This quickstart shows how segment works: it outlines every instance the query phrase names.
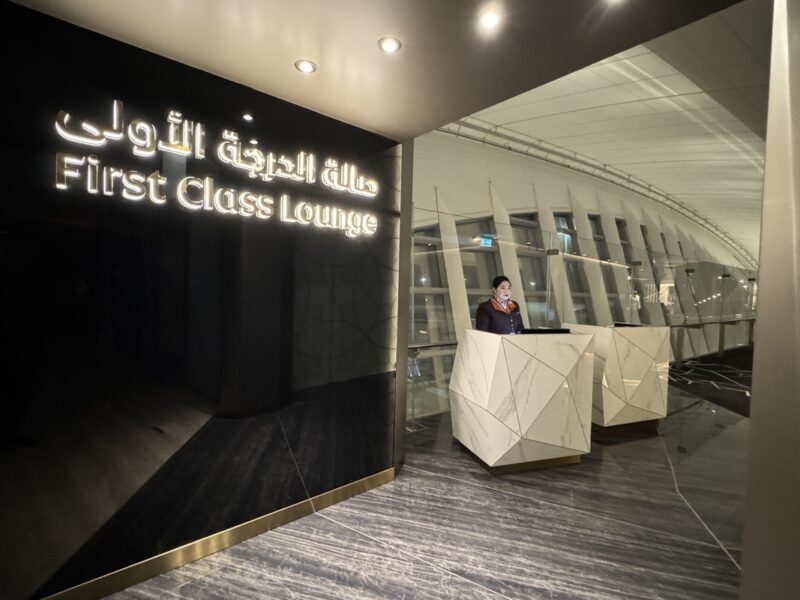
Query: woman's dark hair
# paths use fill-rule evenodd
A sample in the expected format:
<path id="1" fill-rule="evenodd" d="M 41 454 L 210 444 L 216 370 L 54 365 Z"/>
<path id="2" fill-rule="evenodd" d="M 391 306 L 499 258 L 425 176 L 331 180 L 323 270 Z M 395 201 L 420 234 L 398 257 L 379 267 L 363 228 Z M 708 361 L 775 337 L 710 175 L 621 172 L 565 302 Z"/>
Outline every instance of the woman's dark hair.
<path id="1" fill-rule="evenodd" d="M 495 289 L 501 284 L 505 281 L 511 283 L 507 276 L 502 275 L 498 275 L 493 279 L 492 284 L 492 288 Z"/>

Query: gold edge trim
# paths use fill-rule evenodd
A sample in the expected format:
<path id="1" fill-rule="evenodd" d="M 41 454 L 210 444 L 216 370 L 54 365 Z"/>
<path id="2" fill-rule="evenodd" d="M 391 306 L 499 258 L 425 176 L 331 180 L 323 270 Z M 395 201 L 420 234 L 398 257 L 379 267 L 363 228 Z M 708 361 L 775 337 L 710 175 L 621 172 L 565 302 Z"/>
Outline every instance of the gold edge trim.
<path id="1" fill-rule="evenodd" d="M 390 468 L 315 496 L 310 499 L 315 511 L 318 511 L 354 496 L 363 493 L 381 485 L 391 482 L 395 479 L 395 468 Z"/>
<path id="2" fill-rule="evenodd" d="M 359 494 L 394 480 L 396 471 L 393 467 L 275 511 L 149 558 L 43 598 L 42 600 L 70 600 L 102 597 L 121 590 L 234 545 L 255 536 L 291 522 Z"/>

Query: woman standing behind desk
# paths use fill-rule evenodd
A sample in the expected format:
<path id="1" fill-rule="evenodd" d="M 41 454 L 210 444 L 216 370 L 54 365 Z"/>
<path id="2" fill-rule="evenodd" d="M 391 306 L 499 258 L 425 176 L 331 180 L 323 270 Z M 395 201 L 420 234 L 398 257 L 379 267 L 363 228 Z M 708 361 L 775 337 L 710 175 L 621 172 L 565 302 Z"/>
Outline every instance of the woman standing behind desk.
<path id="1" fill-rule="evenodd" d="M 509 279 L 503 275 L 499 275 L 492 281 L 492 297 L 478 306 L 476 313 L 476 329 L 499 334 L 515 334 L 521 332 L 523 325 L 518 304 L 510 299 L 511 293 L 511 284 Z"/>

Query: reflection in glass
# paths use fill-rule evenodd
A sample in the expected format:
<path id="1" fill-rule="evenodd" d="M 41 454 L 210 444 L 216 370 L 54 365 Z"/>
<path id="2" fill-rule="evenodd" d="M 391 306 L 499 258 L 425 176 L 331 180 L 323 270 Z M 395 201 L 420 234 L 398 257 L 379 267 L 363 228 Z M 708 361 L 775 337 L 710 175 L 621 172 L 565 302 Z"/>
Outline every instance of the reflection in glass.
<path id="1" fill-rule="evenodd" d="M 578 242 L 577 231 L 575 228 L 572 213 L 555 213 L 554 216 L 560 251 L 566 254 L 580 254 L 580 247 Z"/>
<path id="2" fill-rule="evenodd" d="M 446 299 L 444 294 L 428 294 L 414 293 L 412 297 L 412 308 L 409 321 L 410 325 L 410 340 L 415 344 L 440 342 L 454 340 L 455 334 L 451 312 L 445 303 Z"/>
<path id="3" fill-rule="evenodd" d="M 409 343 L 416 344 L 450 341 L 455 339 L 455 332 L 450 305 L 450 299 L 438 226 L 431 226 L 414 231 L 413 258 L 413 273 L 411 303 L 409 321 Z"/>
<path id="4" fill-rule="evenodd" d="M 456 344 L 444 347 L 415 349 L 409 352 L 408 375 L 408 390 L 406 414 L 408 425 L 412 430 L 416 425 L 416 419 L 449 410 L 448 388 L 456 349 Z"/>

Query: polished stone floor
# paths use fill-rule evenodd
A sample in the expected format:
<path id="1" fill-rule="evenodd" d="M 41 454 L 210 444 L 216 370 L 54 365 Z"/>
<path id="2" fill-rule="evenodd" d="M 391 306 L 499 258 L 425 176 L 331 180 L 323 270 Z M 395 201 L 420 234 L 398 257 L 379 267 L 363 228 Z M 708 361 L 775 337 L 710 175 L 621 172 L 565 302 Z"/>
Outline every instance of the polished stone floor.
<path id="1" fill-rule="evenodd" d="M 739 578 L 743 468 L 749 420 L 671 386 L 669 416 L 655 428 L 594 430 L 591 451 L 578 465 L 496 477 L 489 474 L 452 439 L 448 415 L 429 417 L 422 422 L 425 428 L 407 436 L 407 462 L 396 481 L 113 595 L 114 600 L 169 598 L 215 599 L 242 598 L 388 598 L 705 599 L 737 598 Z"/>

